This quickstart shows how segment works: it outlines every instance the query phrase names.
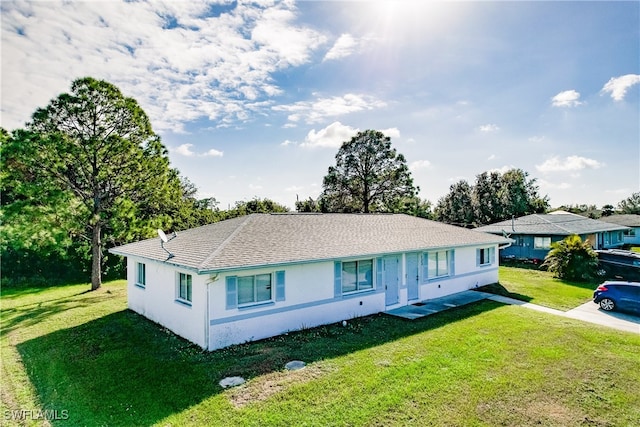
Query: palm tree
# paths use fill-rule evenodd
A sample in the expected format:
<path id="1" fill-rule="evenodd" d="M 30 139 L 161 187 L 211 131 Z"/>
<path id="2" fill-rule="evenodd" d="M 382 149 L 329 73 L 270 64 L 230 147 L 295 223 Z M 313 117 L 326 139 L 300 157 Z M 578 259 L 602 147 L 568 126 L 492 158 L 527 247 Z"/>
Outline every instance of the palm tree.
<path id="1" fill-rule="evenodd" d="M 546 267 L 548 271 L 553 272 L 555 277 L 562 279 L 578 281 L 589 281 L 595 277 L 598 265 L 598 258 L 596 253 L 591 247 L 588 241 L 584 241 L 577 235 L 571 235 L 561 241 L 552 243 L 551 248 L 544 261 L 541 267 Z"/>

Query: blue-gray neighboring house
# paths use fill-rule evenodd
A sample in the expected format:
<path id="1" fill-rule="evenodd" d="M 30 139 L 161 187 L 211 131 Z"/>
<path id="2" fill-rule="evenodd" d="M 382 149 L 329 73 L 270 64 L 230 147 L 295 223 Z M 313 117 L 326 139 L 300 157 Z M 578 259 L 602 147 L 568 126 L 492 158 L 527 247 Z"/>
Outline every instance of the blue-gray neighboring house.
<path id="1" fill-rule="evenodd" d="M 629 227 L 629 229 L 623 232 L 623 239 L 625 244 L 634 245 L 640 245 L 640 215 L 634 214 L 621 214 L 619 215 L 613 215 L 600 218 L 601 221 L 607 222 L 613 224 Z"/>
<path id="2" fill-rule="evenodd" d="M 513 242 L 509 247 L 500 249 L 500 256 L 504 258 L 527 259 L 540 260 L 544 259 L 550 249 L 551 243 L 560 241 L 570 235 L 578 235 L 584 240 L 589 241 L 594 249 L 605 249 L 621 247 L 624 243 L 624 233 L 630 231 L 628 227 L 603 221 L 588 218 L 583 216 L 562 211 L 557 211 L 549 214 L 533 214 L 476 228 L 476 230 L 511 238 Z"/>

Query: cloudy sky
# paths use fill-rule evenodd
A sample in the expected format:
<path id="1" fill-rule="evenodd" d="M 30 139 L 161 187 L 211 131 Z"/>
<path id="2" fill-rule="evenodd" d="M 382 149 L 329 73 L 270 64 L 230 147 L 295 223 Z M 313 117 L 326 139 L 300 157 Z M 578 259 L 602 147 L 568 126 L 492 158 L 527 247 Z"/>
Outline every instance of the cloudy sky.
<path id="1" fill-rule="evenodd" d="M 1 1 L 1 126 L 10 130 L 24 126 L 34 111 L 67 90 L 74 79 L 87 76 L 108 80 L 140 103 L 170 151 L 171 164 L 198 186 L 200 197 L 215 197 L 223 210 L 237 201 L 266 196 L 293 209 L 296 198 L 318 197 L 323 179 L 341 144 L 361 130 L 376 129 L 391 137 L 393 146 L 406 157 L 421 197 L 435 203 L 461 178 L 473 183 L 478 173 L 519 167 L 537 179 L 541 194 L 549 195 L 552 206 L 580 203 L 615 204 L 640 190 L 640 2 L 546 2 L 302 1 L 86 1 Z"/>

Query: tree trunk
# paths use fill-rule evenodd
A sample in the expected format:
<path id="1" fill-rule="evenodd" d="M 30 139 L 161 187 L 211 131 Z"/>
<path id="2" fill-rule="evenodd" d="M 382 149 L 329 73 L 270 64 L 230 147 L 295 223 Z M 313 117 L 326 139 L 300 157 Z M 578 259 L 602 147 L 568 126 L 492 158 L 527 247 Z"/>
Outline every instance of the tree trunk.
<path id="1" fill-rule="evenodd" d="M 101 260 L 102 256 L 101 237 L 101 225 L 98 220 L 92 227 L 92 262 L 91 285 L 91 290 L 97 290 L 101 285 Z"/>

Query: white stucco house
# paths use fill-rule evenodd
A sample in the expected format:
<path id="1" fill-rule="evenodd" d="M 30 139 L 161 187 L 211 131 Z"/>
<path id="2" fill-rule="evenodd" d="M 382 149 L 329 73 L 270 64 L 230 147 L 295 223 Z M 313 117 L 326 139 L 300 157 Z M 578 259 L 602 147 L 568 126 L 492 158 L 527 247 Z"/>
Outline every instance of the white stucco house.
<path id="1" fill-rule="evenodd" d="M 405 305 L 462 291 L 498 281 L 498 247 L 511 241 L 500 236 L 474 231 L 402 214 L 292 214 L 252 214 L 180 232 L 161 247 L 161 238 L 150 239 L 113 248 L 109 252 L 127 257 L 128 307 L 206 349 L 213 350 L 240 343 L 274 336 L 287 332 L 386 311 Z"/>

